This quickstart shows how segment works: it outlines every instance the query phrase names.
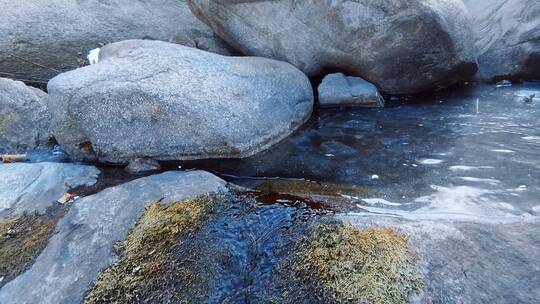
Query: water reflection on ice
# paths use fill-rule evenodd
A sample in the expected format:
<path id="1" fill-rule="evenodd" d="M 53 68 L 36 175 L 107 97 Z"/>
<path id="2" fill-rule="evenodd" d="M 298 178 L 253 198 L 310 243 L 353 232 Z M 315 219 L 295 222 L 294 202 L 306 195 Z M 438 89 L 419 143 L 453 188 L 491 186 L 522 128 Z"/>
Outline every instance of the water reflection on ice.
<path id="1" fill-rule="evenodd" d="M 384 199 L 380 198 L 372 198 L 370 199 L 362 199 L 362 201 L 372 206 L 378 205 L 395 206 L 400 206 L 403 204 L 399 203 L 396 203 L 390 202 Z"/>
<path id="2" fill-rule="evenodd" d="M 505 153 L 509 154 L 511 153 L 515 153 L 515 151 L 507 149 L 495 149 L 491 150 L 491 151 L 499 153 Z"/>
<path id="3" fill-rule="evenodd" d="M 449 213 L 454 214 L 495 215 L 500 216 L 505 214 L 501 213 L 497 207 L 498 202 L 495 202 L 488 196 L 495 193 L 495 191 L 467 186 L 446 187 L 433 185 L 432 187 L 435 191 L 433 194 L 415 199 L 415 201 L 419 203 L 425 203 L 426 205 L 417 211 L 424 212 Z"/>
<path id="4" fill-rule="evenodd" d="M 501 183 L 502 182 L 496 179 L 485 178 L 469 177 L 457 177 L 460 179 L 466 181 L 474 182 L 485 183 L 493 185 L 496 185 Z"/>
<path id="5" fill-rule="evenodd" d="M 444 161 L 443 160 L 437 159 L 424 159 L 420 161 L 421 164 L 428 165 L 433 165 L 440 164 Z"/>
<path id="6" fill-rule="evenodd" d="M 433 185 L 431 187 L 436 191 L 432 194 L 415 199 L 415 203 L 423 204 L 423 206 L 414 210 L 392 209 L 381 207 L 361 206 L 361 208 L 373 213 L 380 215 L 398 216 L 411 219 L 422 220 L 459 220 L 480 222 L 501 223 L 507 223 L 519 221 L 531 217 L 531 214 L 515 214 L 515 209 L 511 204 L 498 201 L 493 198 L 498 191 L 484 189 L 467 186 L 446 187 Z M 366 214 L 353 212 L 348 215 L 368 216 Z M 368 202 L 373 200 L 363 200 Z M 390 204 L 393 206 L 400 204 Z"/>
<path id="7" fill-rule="evenodd" d="M 479 167 L 472 166 L 458 165 L 454 165 L 456 166 L 451 166 L 450 165 L 449 170 L 457 172 L 458 171 L 470 171 L 486 169 L 494 169 L 494 167 L 490 166 L 477 166 Z"/>

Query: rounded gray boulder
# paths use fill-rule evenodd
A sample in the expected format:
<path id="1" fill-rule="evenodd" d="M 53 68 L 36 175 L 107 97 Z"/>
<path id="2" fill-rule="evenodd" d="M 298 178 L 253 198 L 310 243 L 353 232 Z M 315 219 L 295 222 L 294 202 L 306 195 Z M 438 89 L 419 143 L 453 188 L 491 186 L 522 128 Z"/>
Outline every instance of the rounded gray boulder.
<path id="1" fill-rule="evenodd" d="M 62 72 L 75 68 L 82 64 L 88 51 L 104 44 L 130 39 L 149 39 L 171 41 L 220 53 L 229 53 L 226 44 L 214 34 L 210 28 L 193 16 L 184 0 L 147 0 L 143 1 L 121 0 L 38 0 L 26 1 L 0 0 L 0 77 L 7 77 L 24 81 L 43 83 Z"/>
<path id="2" fill-rule="evenodd" d="M 477 69 L 471 28 L 466 9 L 461 0 L 388 0 L 374 1 L 364 0 L 328 1 L 312 0 L 298 1 L 290 0 L 272 1 L 252 0 L 248 1 L 226 0 L 187 0 L 195 15 L 212 27 L 216 33 L 244 54 L 272 58 L 289 62 L 311 76 L 318 76 L 330 71 L 340 71 L 355 76 L 359 76 L 376 85 L 382 92 L 390 94 L 410 94 L 450 84 L 474 74 Z"/>
<path id="3" fill-rule="evenodd" d="M 228 57 L 165 42 L 141 40 L 131 40 L 108 45 L 101 50 L 99 63 L 62 74 L 51 80 L 48 86 L 52 119 L 53 134 L 63 149 L 76 159 L 118 163 L 124 163 L 136 158 L 148 157 L 157 160 L 178 160 L 224 158 L 240 158 L 250 156 L 263 150 L 287 137 L 310 117 L 313 106 L 313 92 L 308 78 L 300 71 L 289 64 L 268 59 L 252 57 Z"/>
<path id="4" fill-rule="evenodd" d="M 47 109 L 46 100 L 47 94 L 36 88 L 26 86 L 24 83 L 4 78 L 0 78 L 0 153 L 18 153 L 44 146 L 48 143 L 49 135 L 49 115 Z"/>
<path id="5" fill-rule="evenodd" d="M 325 76 L 318 88 L 318 99 L 320 107 L 340 107 L 344 106 L 353 107 L 384 107 L 385 101 L 374 85 L 358 77 L 347 76 L 341 73 L 335 73 Z"/>

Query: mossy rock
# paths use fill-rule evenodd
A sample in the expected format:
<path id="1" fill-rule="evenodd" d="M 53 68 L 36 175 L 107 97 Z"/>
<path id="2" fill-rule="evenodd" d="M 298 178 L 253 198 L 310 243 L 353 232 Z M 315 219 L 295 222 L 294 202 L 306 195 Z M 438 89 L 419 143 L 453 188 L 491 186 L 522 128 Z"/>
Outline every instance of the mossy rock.
<path id="1" fill-rule="evenodd" d="M 88 292 L 85 298 L 85 303 L 188 303 L 184 286 L 203 286 L 206 279 L 203 274 L 191 271 L 182 261 L 178 260 L 175 253 L 183 244 L 182 240 L 186 240 L 199 229 L 202 224 L 217 213 L 219 208 L 219 200 L 212 196 L 203 196 L 195 199 L 168 204 L 156 202 L 147 207 L 136 225 L 129 233 L 125 241 L 121 243 L 115 248 L 120 256 L 120 261 L 103 272 Z"/>
<path id="2" fill-rule="evenodd" d="M 421 292 L 424 285 L 423 276 L 417 265 L 417 258 L 409 247 L 408 239 L 405 235 L 399 234 L 392 228 L 376 227 L 358 230 L 347 224 L 333 223 L 318 225 L 311 234 L 297 245 L 295 256 L 289 262 L 296 279 L 301 279 L 319 286 L 322 298 L 326 298 L 328 302 L 343 303 L 408 303 L 411 296 Z"/>
<path id="3" fill-rule="evenodd" d="M 26 213 L 5 219 L 0 224 L 0 287 L 16 277 L 29 268 L 35 259 L 45 247 L 48 241 L 54 232 L 56 224 L 65 211 L 60 206 L 43 214 L 34 213 L 28 214 Z"/>
<path id="4" fill-rule="evenodd" d="M 389 228 L 373 228 L 358 230 L 317 212 L 278 204 L 258 204 L 251 195 L 214 195 L 165 205 L 157 202 L 147 207 L 138 222 L 116 249 L 120 260 L 104 271 L 87 293 L 85 303 L 247 303 L 251 302 L 290 303 L 403 303 L 423 288 L 423 278 L 416 265 L 416 259 L 409 247 L 407 237 Z"/>

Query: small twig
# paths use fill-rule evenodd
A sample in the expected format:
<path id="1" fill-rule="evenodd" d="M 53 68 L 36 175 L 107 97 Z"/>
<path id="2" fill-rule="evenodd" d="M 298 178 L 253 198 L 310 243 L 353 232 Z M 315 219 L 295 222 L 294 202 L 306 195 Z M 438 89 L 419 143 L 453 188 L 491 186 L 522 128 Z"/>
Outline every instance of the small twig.
<path id="1" fill-rule="evenodd" d="M 7 155 L 3 155 L 0 157 L 2 161 L 2 162 L 6 163 L 23 162 L 27 160 L 27 155 L 25 154 L 15 154 L 9 155 L 11 154 L 5 154 Z"/>
<path id="2" fill-rule="evenodd" d="M 33 79 L 28 79 L 19 77 L 17 74 L 10 73 L 4 72 L 0 72 L 0 75 L 6 76 L 15 80 L 26 82 L 31 82 L 47 84 L 48 81 L 45 79 L 37 79 L 39 78 Z"/>
<path id="3" fill-rule="evenodd" d="M 19 56 L 11 53 L 8 53 L 8 55 L 10 55 L 18 59 L 34 65 L 47 69 L 49 69 L 56 72 L 60 73 L 61 71 L 58 70 L 51 67 L 50 67 L 37 63 L 25 58 Z"/>

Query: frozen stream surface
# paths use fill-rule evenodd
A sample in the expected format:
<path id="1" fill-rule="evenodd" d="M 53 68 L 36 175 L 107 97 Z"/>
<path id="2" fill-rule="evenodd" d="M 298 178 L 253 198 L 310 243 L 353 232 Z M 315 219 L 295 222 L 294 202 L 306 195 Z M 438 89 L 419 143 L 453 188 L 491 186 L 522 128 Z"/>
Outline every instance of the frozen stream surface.
<path id="1" fill-rule="evenodd" d="M 306 126 L 292 137 L 266 152 L 245 160 L 215 161 L 187 164 L 219 173 L 248 177 L 273 177 L 306 179 L 319 182 L 361 187 L 364 192 L 362 197 L 352 197 L 363 200 L 362 212 L 391 214 L 417 219 L 448 219 L 493 222 L 512 222 L 538 215 L 540 211 L 540 83 L 525 83 L 508 87 L 476 84 L 428 95 L 390 101 L 385 109 L 346 109 L 324 110 L 316 114 Z M 537 96 L 531 104 L 522 99 L 533 94 Z M 234 178 L 235 182 L 242 183 L 242 179 Z"/>

